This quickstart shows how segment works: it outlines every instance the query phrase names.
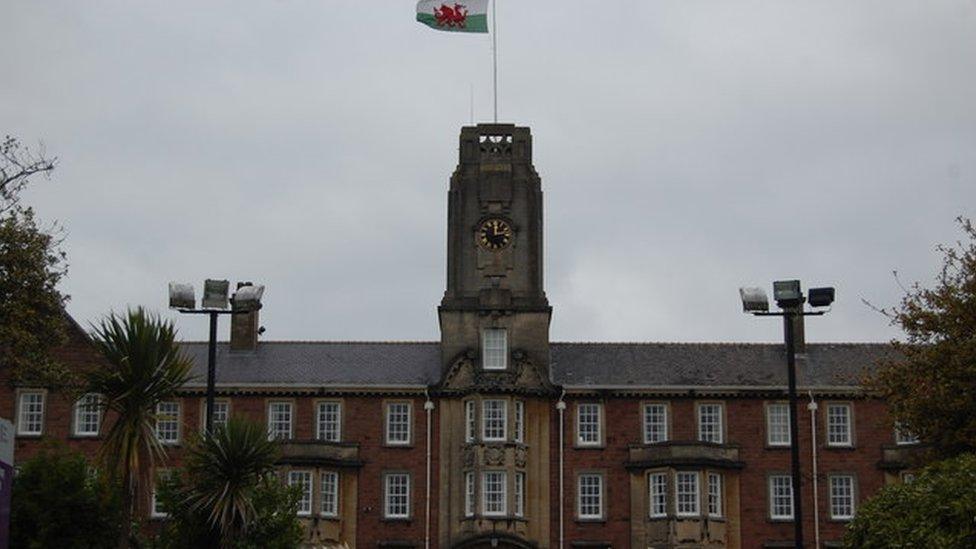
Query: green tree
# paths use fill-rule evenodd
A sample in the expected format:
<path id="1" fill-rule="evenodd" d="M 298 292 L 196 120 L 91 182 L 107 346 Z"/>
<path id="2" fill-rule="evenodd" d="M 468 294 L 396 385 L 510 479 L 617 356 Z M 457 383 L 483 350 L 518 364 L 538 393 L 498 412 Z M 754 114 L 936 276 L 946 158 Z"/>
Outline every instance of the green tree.
<path id="1" fill-rule="evenodd" d="M 963 454 L 957 457 L 930 465 L 921 471 L 911 483 L 888 485 L 860 507 L 845 536 L 845 547 L 862 549 L 936 548 L 945 549 L 970 549 L 976 546 L 976 490 L 972 489 L 976 481 L 976 454 Z"/>
<path id="2" fill-rule="evenodd" d="M 938 248 L 943 255 L 943 264 L 932 289 L 916 283 L 908 288 L 899 306 L 881 310 L 905 333 L 906 341 L 893 341 L 895 352 L 892 358 L 885 360 L 868 380 L 868 385 L 876 395 L 886 400 L 894 418 L 902 427 L 933 447 L 936 456 L 947 457 L 961 453 L 976 451 L 976 229 L 968 219 L 958 218 L 968 241 Z"/>
<path id="3" fill-rule="evenodd" d="M 13 485 L 11 521 L 11 547 L 38 549 L 53 547 L 79 549 L 112 547 L 121 526 L 121 507 L 117 489 L 98 470 L 92 470 L 83 455 L 59 446 L 43 449 L 38 455 L 23 462 Z"/>
<path id="4" fill-rule="evenodd" d="M 176 331 L 171 322 L 164 321 L 140 307 L 128 311 L 126 315 L 111 314 L 94 327 L 93 342 L 105 357 L 107 366 L 92 373 L 89 390 L 102 395 L 104 407 L 116 416 L 99 451 L 99 458 L 122 487 L 124 523 L 118 542 L 120 548 L 130 545 L 132 520 L 137 515 L 135 505 L 151 484 L 156 464 L 165 458 L 165 452 L 155 433 L 157 403 L 171 398 L 190 378 L 191 361 L 181 351 L 176 339 Z"/>
<path id="5" fill-rule="evenodd" d="M 296 515 L 299 492 L 283 485 L 274 475 L 274 465 L 279 452 L 277 442 L 269 441 L 263 424 L 232 418 L 226 426 L 191 442 L 186 458 L 184 476 L 172 476 L 163 491 L 161 502 L 171 515 L 162 537 L 166 547 L 280 548 L 294 548 L 301 540 L 302 530 Z"/>
<path id="6" fill-rule="evenodd" d="M 56 159 L 50 159 L 23 146 L 14 138 L 7 135 L 0 144 L 0 327 L 0 363 L 11 369 L 12 379 L 17 382 L 54 387 L 62 387 L 78 381 L 65 367 L 52 358 L 50 350 L 64 341 L 66 324 L 63 309 L 68 297 L 58 291 L 57 286 L 67 271 L 65 255 L 60 249 L 60 233 L 56 226 L 46 229 L 40 227 L 32 209 L 21 206 L 20 193 L 35 176 L 48 176 L 56 164 Z"/>

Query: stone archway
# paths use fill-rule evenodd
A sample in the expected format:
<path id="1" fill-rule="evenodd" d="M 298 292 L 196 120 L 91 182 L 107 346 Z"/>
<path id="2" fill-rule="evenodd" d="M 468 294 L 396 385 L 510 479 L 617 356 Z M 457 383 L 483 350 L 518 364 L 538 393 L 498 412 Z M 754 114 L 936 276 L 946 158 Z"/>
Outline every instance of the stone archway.
<path id="1" fill-rule="evenodd" d="M 508 534 L 496 533 L 487 533 L 468 538 L 453 545 L 453 549 L 537 549 L 537 545 L 534 543 L 516 536 Z"/>

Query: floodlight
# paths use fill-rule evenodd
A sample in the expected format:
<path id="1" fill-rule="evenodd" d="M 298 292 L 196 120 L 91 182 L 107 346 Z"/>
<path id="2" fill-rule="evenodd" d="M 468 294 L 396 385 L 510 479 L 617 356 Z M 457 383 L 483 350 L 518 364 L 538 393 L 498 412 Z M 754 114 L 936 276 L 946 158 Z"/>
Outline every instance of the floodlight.
<path id="1" fill-rule="evenodd" d="M 204 286 L 204 294 L 202 300 L 202 307 L 212 309 L 226 309 L 228 306 L 229 281 L 225 280 L 220 280 L 206 279 Z"/>
<path id="2" fill-rule="evenodd" d="M 184 283 L 169 282 L 169 307 L 176 309 L 193 309 L 195 306 L 195 300 L 194 289 L 192 285 Z"/>
<path id="3" fill-rule="evenodd" d="M 803 302 L 803 296 L 799 280 L 786 280 L 784 281 L 776 281 L 773 283 L 774 291 L 774 298 L 777 304 L 783 308 L 800 306 Z"/>
<path id="4" fill-rule="evenodd" d="M 740 295 L 742 302 L 744 312 L 767 312 L 769 308 L 768 298 L 765 292 L 762 288 L 754 287 L 744 287 L 739 289 Z"/>
<path id="5" fill-rule="evenodd" d="M 811 288 L 808 292 L 808 302 L 813 307 L 826 307 L 831 305 L 835 298 L 835 289 L 832 287 L 826 287 L 822 288 Z"/>
<path id="6" fill-rule="evenodd" d="M 265 287 L 262 285 L 255 285 L 248 284 L 239 286 L 232 299 L 232 305 L 235 310 L 257 310 L 261 308 L 261 300 Z"/>

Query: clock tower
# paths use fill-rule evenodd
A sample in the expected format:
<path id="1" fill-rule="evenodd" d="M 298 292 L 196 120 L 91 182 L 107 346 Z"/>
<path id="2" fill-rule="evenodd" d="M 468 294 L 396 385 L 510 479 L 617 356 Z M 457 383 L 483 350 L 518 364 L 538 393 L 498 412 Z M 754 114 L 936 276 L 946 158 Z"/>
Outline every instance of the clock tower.
<path id="1" fill-rule="evenodd" d="M 543 288 L 543 197 L 540 179 L 532 164 L 532 140 L 529 128 L 506 124 L 480 124 L 462 128 L 459 149 L 459 163 L 451 178 L 448 199 L 448 226 L 447 287 L 439 309 L 443 366 L 445 373 L 463 353 L 482 362 L 496 360 L 498 350 L 505 346 L 503 361 L 525 358 L 548 375 L 548 332 L 551 310 Z M 489 369 L 500 365 L 496 362 L 488 364 Z M 485 357 L 486 336 L 489 349 Z"/>
<path id="2" fill-rule="evenodd" d="M 549 378 L 549 327 L 551 309 L 543 289 L 543 199 L 541 181 L 532 164 L 532 145 L 530 129 L 509 124 L 481 124 L 461 129 L 458 165 L 451 178 L 448 199 L 447 288 L 438 310 L 441 333 L 442 377 L 430 392 L 439 399 L 439 540 L 442 547 L 463 548 L 490 547 L 549 548 L 550 539 L 550 434 L 553 404 L 559 393 Z"/>

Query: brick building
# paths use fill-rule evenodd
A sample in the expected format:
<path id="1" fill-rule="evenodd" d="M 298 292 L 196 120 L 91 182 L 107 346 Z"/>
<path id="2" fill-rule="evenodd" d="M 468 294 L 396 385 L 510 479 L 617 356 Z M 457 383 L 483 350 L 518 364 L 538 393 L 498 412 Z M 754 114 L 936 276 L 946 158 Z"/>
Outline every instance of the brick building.
<path id="1" fill-rule="evenodd" d="M 541 182 L 531 162 L 531 138 L 528 128 L 493 123 L 461 129 L 458 166 L 449 182 L 447 288 L 439 308 L 440 342 L 258 342 L 258 313 L 234 316 L 230 341 L 218 346 L 216 423 L 233 414 L 261 421 L 282 444 L 281 477 L 305 490 L 301 508 L 309 546 L 390 547 L 654 547 L 790 547 L 793 532 L 784 346 L 771 344 L 563 343 L 549 341 L 550 307 L 543 288 Z M 806 344 L 798 342 L 798 376 L 805 403 L 797 409 L 802 447 L 804 525 L 809 545 L 834 546 L 861 501 L 886 483 L 898 482 L 911 465 L 916 441 L 898 436 L 882 402 L 865 398 L 856 381 L 888 348 L 877 344 Z M 32 455 L 42 438 L 59 438 L 92 453 L 107 420 L 97 410 L 34 387 L 12 387 L 4 382 L 0 416 L 16 418 L 18 459 Z M 178 466 L 183 440 L 203 425 L 206 343 L 185 343 L 199 376 L 174 401 L 161 404 L 157 435 L 171 447 L 170 466 Z M 81 331 L 76 329 L 66 360 L 88 361 Z"/>

